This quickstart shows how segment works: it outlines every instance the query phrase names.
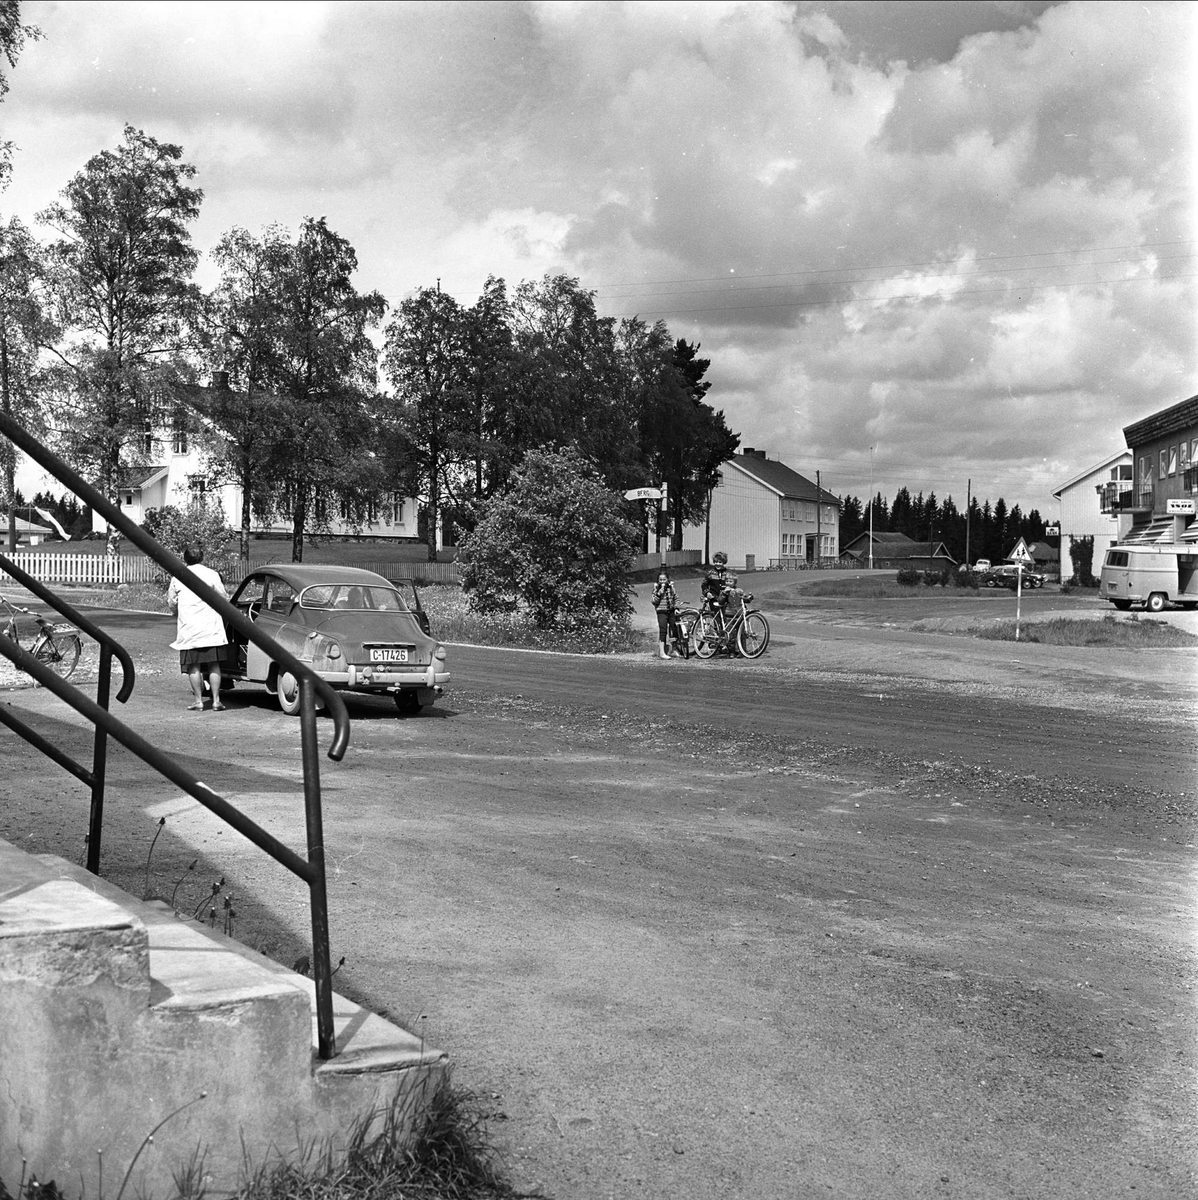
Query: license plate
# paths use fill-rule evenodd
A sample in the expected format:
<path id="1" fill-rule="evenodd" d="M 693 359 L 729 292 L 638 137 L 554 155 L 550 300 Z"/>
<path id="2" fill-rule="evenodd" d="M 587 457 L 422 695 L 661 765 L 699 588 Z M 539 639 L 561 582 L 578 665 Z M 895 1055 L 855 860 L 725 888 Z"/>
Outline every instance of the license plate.
<path id="1" fill-rule="evenodd" d="M 370 653 L 370 662 L 389 663 L 395 662 L 404 663 L 408 662 L 408 648 L 371 648 Z"/>

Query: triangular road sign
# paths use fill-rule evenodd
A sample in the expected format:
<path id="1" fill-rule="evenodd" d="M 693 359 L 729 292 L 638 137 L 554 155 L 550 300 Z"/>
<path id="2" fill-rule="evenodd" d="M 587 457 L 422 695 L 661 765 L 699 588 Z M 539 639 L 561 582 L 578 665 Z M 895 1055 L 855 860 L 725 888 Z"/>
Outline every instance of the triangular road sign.
<path id="1" fill-rule="evenodd" d="M 1008 556 L 1008 561 L 1029 565 L 1033 563 L 1034 559 L 1024 539 L 1020 538 L 1016 546 Z"/>

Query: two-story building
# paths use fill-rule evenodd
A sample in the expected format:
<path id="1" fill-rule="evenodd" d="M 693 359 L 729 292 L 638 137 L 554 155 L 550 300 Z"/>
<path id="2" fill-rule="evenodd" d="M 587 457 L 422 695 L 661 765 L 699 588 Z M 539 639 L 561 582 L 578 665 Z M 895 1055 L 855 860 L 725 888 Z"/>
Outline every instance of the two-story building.
<path id="1" fill-rule="evenodd" d="M 1104 559 L 1106 551 L 1118 538 L 1118 525 L 1116 512 L 1124 494 L 1133 491 L 1133 463 L 1131 451 L 1121 450 L 1071 477 L 1051 493 L 1059 501 L 1061 564 L 1068 564 L 1068 547 L 1070 542 L 1087 537 L 1093 538 L 1093 561 L 1095 572 Z"/>
<path id="2" fill-rule="evenodd" d="M 146 465 L 125 468 L 118 479 L 117 501 L 130 520 L 141 525 L 148 510 L 171 506 L 184 509 L 194 503 L 219 504 L 231 529 L 241 528 L 243 496 L 237 484 L 214 476 L 196 434 L 203 426 L 205 405 L 186 402 L 193 392 L 202 400 L 205 394 L 217 389 L 229 390 L 228 374 L 216 371 L 211 386 L 187 385 L 178 387 L 173 402 L 162 404 L 159 422 L 148 421 L 139 448 Z M 418 503 L 416 498 L 397 493 L 367 504 L 365 524 L 355 525 L 346 505 L 335 497 L 317 497 L 313 519 L 334 536 L 354 535 L 373 538 L 418 539 Z M 256 533 L 290 534 L 290 522 L 276 517 L 265 519 L 254 512 L 251 526 Z M 93 530 L 102 533 L 108 528 L 102 517 L 93 514 Z"/>
<path id="3" fill-rule="evenodd" d="M 1194 396 L 1125 427 L 1124 434 L 1133 463 L 1132 487 L 1121 481 L 1118 490 L 1109 492 L 1112 513 L 1116 517 L 1119 543 L 1157 544 L 1198 542 L 1198 523 L 1194 520 L 1198 498 L 1198 396 Z"/>
<path id="4" fill-rule="evenodd" d="M 758 568 L 792 567 L 820 560 L 834 562 L 839 558 L 839 498 L 777 460 L 767 458 L 766 451 L 748 447 L 721 466 L 721 482 L 713 491 L 707 525 L 684 526 L 683 550 L 698 550 L 707 556 L 720 549 L 729 555 L 730 562 Z"/>

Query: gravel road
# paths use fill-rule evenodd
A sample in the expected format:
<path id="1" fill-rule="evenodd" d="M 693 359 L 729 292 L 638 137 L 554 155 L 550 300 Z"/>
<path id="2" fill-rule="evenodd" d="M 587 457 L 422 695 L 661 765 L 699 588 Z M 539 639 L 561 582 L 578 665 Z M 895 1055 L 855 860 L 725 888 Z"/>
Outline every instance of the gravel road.
<path id="1" fill-rule="evenodd" d="M 346 960 L 337 983 L 451 1052 L 459 1083 L 477 1092 L 516 1187 L 562 1200 L 797 1197 L 1180 1197 L 1197 1195 L 1193 720 L 1198 709 L 1198 651 L 1089 652 L 920 633 L 892 607 L 873 619 L 820 604 L 773 619 L 775 641 L 761 663 L 597 660 L 454 647 L 451 695 L 431 713 L 402 721 L 388 704 L 352 701 L 353 743 L 343 765 L 324 765 L 333 943 Z M 196 898 L 222 873 L 237 897 L 238 936 L 287 963 L 306 951 L 305 908 L 296 886 L 236 835 L 115 752 L 104 871 L 139 893 L 158 818 L 168 817 L 151 866 L 152 886 Z M 226 714 L 191 714 L 162 619 L 104 614 L 135 654 L 140 680 L 125 717 L 288 841 L 300 840 L 298 727 L 252 687 L 233 692 Z M 87 811 L 82 789 L 9 738 L 0 788 L 0 837 L 77 858 Z M 0 699 L 84 755 L 87 732 L 44 691 L 15 687 Z"/>

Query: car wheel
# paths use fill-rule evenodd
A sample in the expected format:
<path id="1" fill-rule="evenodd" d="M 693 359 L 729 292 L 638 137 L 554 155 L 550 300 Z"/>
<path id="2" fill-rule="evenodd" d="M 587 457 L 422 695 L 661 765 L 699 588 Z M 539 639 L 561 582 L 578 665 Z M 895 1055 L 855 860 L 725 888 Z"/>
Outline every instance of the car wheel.
<path id="1" fill-rule="evenodd" d="M 300 689 L 298 681 L 292 673 L 285 671 L 279 673 L 276 682 L 276 694 L 280 708 L 288 715 L 296 715 L 300 709 Z"/>
<path id="2" fill-rule="evenodd" d="M 1148 611 L 1155 613 L 1162 612 L 1166 606 L 1166 597 L 1163 593 L 1155 592 L 1149 596 L 1145 606 Z"/>
<path id="3" fill-rule="evenodd" d="M 399 712 L 406 716 L 413 716 L 418 715 L 422 707 L 415 691 L 394 693 L 394 701 Z"/>

